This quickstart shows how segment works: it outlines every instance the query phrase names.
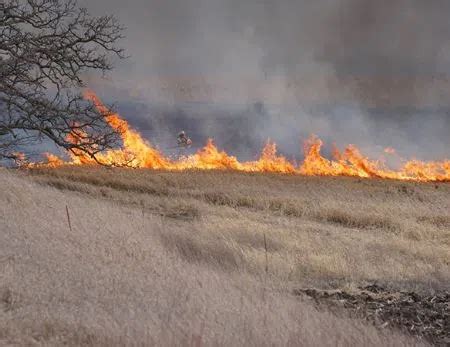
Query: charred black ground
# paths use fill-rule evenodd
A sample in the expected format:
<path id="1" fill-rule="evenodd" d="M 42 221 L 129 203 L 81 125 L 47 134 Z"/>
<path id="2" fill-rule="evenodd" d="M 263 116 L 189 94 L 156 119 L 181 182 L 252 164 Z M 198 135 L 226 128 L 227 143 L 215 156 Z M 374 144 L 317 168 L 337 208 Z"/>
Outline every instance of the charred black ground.
<path id="1" fill-rule="evenodd" d="M 412 291 L 396 291 L 377 284 L 373 284 L 363 287 L 359 287 L 360 291 L 354 293 L 343 290 L 332 291 L 315 289 L 299 289 L 294 291 L 295 295 L 305 296 L 312 299 L 318 308 L 330 310 L 340 316 L 344 311 L 355 317 L 366 319 L 381 329 L 398 329 L 404 332 L 424 339 L 436 345 L 448 345 L 450 341 L 450 291 L 443 291 L 428 295 Z"/>

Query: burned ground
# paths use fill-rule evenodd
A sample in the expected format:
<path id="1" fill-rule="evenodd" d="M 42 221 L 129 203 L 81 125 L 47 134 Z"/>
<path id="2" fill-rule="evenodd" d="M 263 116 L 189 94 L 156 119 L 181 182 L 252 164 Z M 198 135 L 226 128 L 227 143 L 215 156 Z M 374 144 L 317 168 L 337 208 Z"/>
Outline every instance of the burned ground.
<path id="1" fill-rule="evenodd" d="M 360 287 L 358 291 L 350 292 L 342 290 L 331 291 L 312 289 L 302 289 L 294 290 L 294 294 L 306 296 L 314 300 L 317 307 L 327 310 L 331 310 L 338 315 L 347 314 L 367 320 L 381 328 L 394 328 L 427 340 L 432 343 L 439 345 L 444 345 L 450 343 L 450 295 L 449 291 L 436 292 L 432 294 L 423 294 L 412 291 L 392 291 L 375 284 Z"/>

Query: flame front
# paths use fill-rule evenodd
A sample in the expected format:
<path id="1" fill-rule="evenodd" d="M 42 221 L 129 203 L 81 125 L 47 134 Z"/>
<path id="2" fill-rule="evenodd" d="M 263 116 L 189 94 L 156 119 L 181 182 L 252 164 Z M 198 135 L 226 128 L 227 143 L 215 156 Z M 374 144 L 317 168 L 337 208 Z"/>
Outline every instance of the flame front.
<path id="1" fill-rule="evenodd" d="M 195 154 L 176 160 L 172 160 L 156 149 L 137 132 L 129 127 L 129 124 L 116 113 L 111 114 L 108 109 L 92 91 L 86 91 L 85 98 L 93 102 L 97 109 L 104 114 L 109 125 L 120 133 L 123 143 L 123 148 L 98 153 L 95 160 L 83 152 L 77 151 L 69 153 L 70 161 L 65 161 L 51 154 L 47 154 L 48 163 L 42 164 L 51 167 L 65 165 L 94 165 L 100 164 L 138 168 L 160 169 L 177 171 L 189 169 L 212 170 L 231 170 L 249 172 L 268 172 L 292 174 L 299 174 L 309 176 L 345 176 L 407 180 L 416 181 L 450 181 L 450 160 L 426 162 L 415 160 L 406 161 L 399 170 L 392 170 L 386 167 L 381 162 L 371 160 L 363 155 L 356 146 L 352 145 L 347 146 L 344 151 L 334 150 L 333 159 L 327 159 L 321 155 L 322 140 L 312 135 L 306 142 L 304 148 L 305 159 L 300 165 L 296 165 L 277 153 L 276 144 L 268 141 L 257 161 L 241 162 L 236 158 L 217 148 L 210 138 L 206 145 Z M 69 141 L 79 141 L 79 134 L 70 134 Z M 385 154 L 396 154 L 395 150 L 391 148 L 385 148 Z"/>

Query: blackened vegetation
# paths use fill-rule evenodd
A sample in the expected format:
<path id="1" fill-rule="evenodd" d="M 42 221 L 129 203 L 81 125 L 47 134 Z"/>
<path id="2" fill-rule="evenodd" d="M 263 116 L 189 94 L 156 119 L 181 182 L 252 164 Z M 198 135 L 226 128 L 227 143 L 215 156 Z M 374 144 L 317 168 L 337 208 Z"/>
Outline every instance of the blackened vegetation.
<path id="1" fill-rule="evenodd" d="M 317 306 L 329 309 L 337 313 L 343 308 L 348 310 L 359 318 L 365 318 L 381 328 L 394 328 L 425 339 L 437 345 L 445 345 L 450 343 L 450 293 L 447 291 L 430 295 L 422 295 L 415 292 L 395 292 L 378 285 L 374 284 L 362 288 L 360 293 L 350 293 L 342 290 L 334 291 L 329 291 L 313 289 L 298 289 L 293 292 L 297 295 L 305 295 L 314 300 Z"/>

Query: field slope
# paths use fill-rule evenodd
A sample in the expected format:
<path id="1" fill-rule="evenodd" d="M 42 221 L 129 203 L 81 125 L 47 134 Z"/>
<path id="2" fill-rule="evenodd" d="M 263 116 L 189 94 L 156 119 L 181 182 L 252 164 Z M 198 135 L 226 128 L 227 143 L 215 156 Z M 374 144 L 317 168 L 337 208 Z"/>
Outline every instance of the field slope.
<path id="1" fill-rule="evenodd" d="M 0 169 L 0 344 L 77 345 L 163 344 L 168 345 L 331 345 L 407 345 L 444 341 L 445 337 L 436 322 L 432 333 L 422 330 L 414 337 L 406 336 L 401 326 L 367 321 L 347 310 L 320 304 L 318 292 L 361 294 L 363 288 L 374 284 L 393 293 L 407 290 L 421 297 L 442 296 L 450 282 L 450 184 L 422 184 L 391 181 L 192 171 L 177 173 L 137 170 L 63 167 L 58 169 L 39 169 L 15 172 Z"/>

